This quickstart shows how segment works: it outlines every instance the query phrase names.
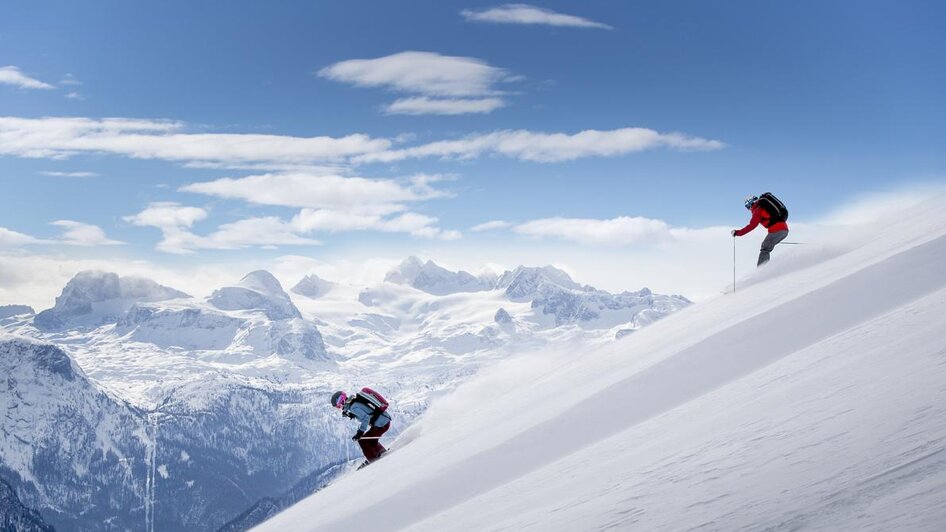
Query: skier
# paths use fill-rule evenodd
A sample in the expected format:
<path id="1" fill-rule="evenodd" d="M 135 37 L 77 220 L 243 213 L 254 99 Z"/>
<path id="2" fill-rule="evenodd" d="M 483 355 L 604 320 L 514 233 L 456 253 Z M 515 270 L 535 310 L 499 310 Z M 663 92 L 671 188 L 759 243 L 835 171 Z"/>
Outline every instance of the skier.
<path id="1" fill-rule="evenodd" d="M 771 193 L 766 192 L 760 196 L 750 195 L 745 200 L 745 206 L 751 213 L 750 223 L 741 229 L 734 229 L 730 232 L 734 238 L 747 234 L 753 230 L 760 224 L 768 229 L 768 234 L 762 242 L 757 267 L 769 261 L 770 255 L 776 245 L 786 238 L 789 233 L 787 222 L 788 212 L 784 205 Z"/>
<path id="2" fill-rule="evenodd" d="M 359 468 L 363 467 L 380 458 L 387 450 L 380 442 L 380 438 L 390 427 L 392 417 L 386 410 L 388 405 L 387 401 L 378 393 L 366 387 L 352 396 L 348 396 L 344 391 L 336 391 L 331 398 L 331 404 L 341 410 L 342 415 L 360 421 L 361 425 L 351 440 L 358 442 L 364 454 L 366 460 Z"/>

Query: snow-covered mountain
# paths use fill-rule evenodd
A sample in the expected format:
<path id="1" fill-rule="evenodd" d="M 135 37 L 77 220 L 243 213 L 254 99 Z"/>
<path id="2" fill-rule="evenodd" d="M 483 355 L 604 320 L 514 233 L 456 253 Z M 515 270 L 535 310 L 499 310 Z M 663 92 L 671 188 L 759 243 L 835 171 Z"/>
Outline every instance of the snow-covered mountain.
<path id="1" fill-rule="evenodd" d="M 8 480 L 20 500 L 62 531 L 88 528 L 88 523 L 105 522 L 114 529 L 215 530 L 224 525 L 244 529 L 318 488 L 358 451 L 348 439 L 351 429 L 325 401 L 333 390 L 368 385 L 381 389 L 395 405 L 396 435 L 424 412 L 431 398 L 448 392 L 483 368 L 520 352 L 571 340 L 596 343 L 613 343 L 615 327 L 638 327 L 647 313 L 665 315 L 689 303 L 675 295 L 633 299 L 580 286 L 563 273 L 545 268 L 520 268 L 516 271 L 548 271 L 531 296 L 508 297 L 497 276 L 475 277 L 410 258 L 403 265 L 420 265 L 408 282 L 384 282 L 367 286 L 341 285 L 310 276 L 298 283 L 290 296 L 272 274 L 259 270 L 201 300 L 144 279 L 130 279 L 103 272 L 82 272 L 67 284 L 54 307 L 35 316 L 26 308 L 11 309 L 0 323 L 10 346 L 8 361 L 11 366 L 26 352 L 56 352 L 56 367 L 70 368 L 77 384 L 62 387 L 54 371 L 7 381 L 2 395 L 33 433 L 55 435 L 63 417 L 71 416 L 81 428 L 68 433 L 74 451 L 55 462 L 57 474 L 29 454 L 34 445 L 48 445 L 14 432 L 0 451 L 0 478 Z M 63 409 L 45 412 L 73 395 L 92 405 L 78 413 Z M 617 301 L 606 318 L 573 309 L 601 309 L 595 297 Z M 60 397 L 55 401 L 19 401 L 26 393 Z M 90 434 L 112 438 L 111 451 L 102 449 Z M 58 505 L 57 496 L 74 502 Z M 50 448 L 67 445 L 58 439 Z"/>
<path id="2" fill-rule="evenodd" d="M 288 294 L 284 292 L 279 282 L 271 273 L 259 270 L 247 274 L 237 285 L 218 289 L 207 299 L 209 303 L 222 310 L 258 310 L 264 313 L 269 319 L 274 320 L 301 318 L 301 314 L 293 304 Z"/>
<path id="3" fill-rule="evenodd" d="M 141 302 L 161 301 L 189 296 L 185 293 L 160 285 L 148 279 L 129 277 L 120 277 L 114 273 L 98 271 L 84 271 L 77 274 L 66 286 L 56 299 L 54 307 L 39 313 L 34 320 L 37 327 L 50 331 L 81 327 L 93 327 L 112 322 L 123 316 L 133 304 Z"/>
<path id="4" fill-rule="evenodd" d="M 3 429 L 0 433 L 0 454 L 4 476 L 26 507 L 40 510 L 44 519 L 58 529 L 95 528 L 109 529 L 109 522 L 121 523 L 143 522 L 146 468 L 141 458 L 147 455 L 150 444 L 146 423 L 135 409 L 109 396 L 94 385 L 63 350 L 53 345 L 10 335 L 0 335 L 0 397 Z"/>
<path id="5" fill-rule="evenodd" d="M 904 215 L 845 233 L 838 239 L 781 256 L 740 285 L 740 289 L 675 314 L 620 341 L 594 345 L 582 341 L 583 356 L 575 357 L 573 344 L 516 357 L 484 371 L 456 391 L 435 401 L 422 419 L 394 441 L 395 451 L 370 467 L 344 477 L 262 525 L 258 530 L 350 530 L 364 525 L 365 516 L 377 515 L 386 529 L 409 530 L 940 530 L 946 519 L 946 344 L 943 339 L 946 309 L 946 214 L 935 200 Z"/>
<path id="6" fill-rule="evenodd" d="M 475 292 L 489 290 L 494 287 L 489 279 L 480 278 L 464 271 L 452 272 L 436 264 L 432 261 L 423 262 L 416 257 L 409 257 L 396 268 L 387 273 L 384 281 L 399 284 L 404 284 L 434 295 L 445 295 L 466 292 Z"/>
<path id="7" fill-rule="evenodd" d="M 8 318 L 20 315 L 33 315 L 34 311 L 31 307 L 24 305 L 2 305 L 0 308 L 0 319 Z"/>
<path id="8" fill-rule="evenodd" d="M 325 280 L 314 274 L 310 274 L 305 277 L 296 284 L 291 290 L 292 293 L 315 299 L 325 295 L 336 285 L 333 282 Z"/>
<path id="9" fill-rule="evenodd" d="M 53 532 L 54 528 L 43 520 L 39 513 L 23 505 L 17 496 L 15 490 L 0 477 L 0 530 L 20 532 Z"/>

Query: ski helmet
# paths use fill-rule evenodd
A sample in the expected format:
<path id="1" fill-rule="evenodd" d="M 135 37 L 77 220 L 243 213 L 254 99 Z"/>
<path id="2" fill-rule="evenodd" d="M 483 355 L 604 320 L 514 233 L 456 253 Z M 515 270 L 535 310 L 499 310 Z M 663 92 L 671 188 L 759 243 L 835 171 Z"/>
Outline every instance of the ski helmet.
<path id="1" fill-rule="evenodd" d="M 759 197 L 754 195 L 750 195 L 745 198 L 745 202 L 744 204 L 747 210 L 751 209 L 752 205 L 756 203 L 758 201 Z"/>
<path id="2" fill-rule="evenodd" d="M 341 408 L 347 400 L 347 394 L 343 391 L 338 391 L 333 394 L 331 398 L 331 405 L 337 408 Z"/>

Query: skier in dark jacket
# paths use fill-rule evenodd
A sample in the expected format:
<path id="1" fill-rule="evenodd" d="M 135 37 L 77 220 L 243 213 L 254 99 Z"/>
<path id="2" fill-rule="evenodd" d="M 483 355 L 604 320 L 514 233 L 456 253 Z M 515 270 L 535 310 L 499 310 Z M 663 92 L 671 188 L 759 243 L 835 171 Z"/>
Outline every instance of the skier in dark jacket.
<path id="1" fill-rule="evenodd" d="M 360 393 L 349 396 L 343 391 L 336 391 L 331 398 L 331 404 L 341 410 L 342 415 L 360 421 L 360 425 L 352 440 L 358 442 L 365 456 L 366 460 L 361 467 L 365 466 L 381 457 L 387 450 L 380 442 L 380 437 L 390 428 L 391 416 L 386 410 L 386 401 L 383 407 L 378 405 L 376 401 L 372 401 L 373 398 Z"/>
<path id="2" fill-rule="evenodd" d="M 756 228 L 760 224 L 768 230 L 768 234 L 762 243 L 758 260 L 757 267 L 769 261 L 771 253 L 776 245 L 786 238 L 790 232 L 786 221 L 779 221 L 773 222 L 773 213 L 768 212 L 765 207 L 759 204 L 759 197 L 753 195 L 746 198 L 745 202 L 745 206 L 751 213 L 751 218 L 749 223 L 744 227 L 740 229 L 733 229 L 731 233 L 733 237 L 738 237 L 747 234 Z"/>

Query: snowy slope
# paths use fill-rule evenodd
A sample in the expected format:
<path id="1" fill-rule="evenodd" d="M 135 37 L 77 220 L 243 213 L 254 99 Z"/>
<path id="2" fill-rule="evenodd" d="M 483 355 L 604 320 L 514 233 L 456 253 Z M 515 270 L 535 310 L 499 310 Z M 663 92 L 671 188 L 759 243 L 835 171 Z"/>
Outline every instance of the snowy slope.
<path id="1" fill-rule="evenodd" d="M 946 520 L 946 310 L 946 217 L 936 200 L 890 221 L 842 235 L 839 240 L 812 247 L 760 271 L 738 291 L 680 312 L 617 343 L 573 357 L 574 344 L 556 353 L 521 357 L 492 369 L 433 406 L 421 421 L 393 443 L 397 451 L 371 467 L 343 479 L 265 523 L 259 530 L 344 530 L 362 527 L 366 515 L 382 516 L 384 528 L 420 530 L 775 529 L 939 529 Z"/>

